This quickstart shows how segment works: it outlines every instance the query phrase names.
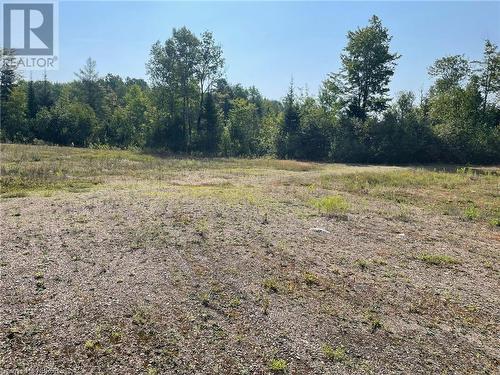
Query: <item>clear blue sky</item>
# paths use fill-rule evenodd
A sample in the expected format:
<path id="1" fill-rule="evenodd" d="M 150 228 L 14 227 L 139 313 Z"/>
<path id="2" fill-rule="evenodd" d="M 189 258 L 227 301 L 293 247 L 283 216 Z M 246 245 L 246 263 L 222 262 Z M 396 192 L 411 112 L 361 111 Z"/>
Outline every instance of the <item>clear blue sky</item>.
<path id="1" fill-rule="evenodd" d="M 226 61 L 226 76 L 230 82 L 256 86 L 267 97 L 278 99 L 284 95 L 292 74 L 298 87 L 308 87 L 310 94 L 316 94 L 321 82 L 329 72 L 338 70 L 340 53 L 346 42 L 346 32 L 366 24 L 372 14 L 377 14 L 393 36 L 392 49 L 402 55 L 391 85 L 392 92 L 409 89 L 417 92 L 428 87 L 427 68 L 436 58 L 451 54 L 464 54 L 471 59 L 481 57 L 484 40 L 488 38 L 498 44 L 500 40 L 500 2 L 289 2 L 208 3 L 136 2 L 76 2 L 62 1 L 59 8 L 60 38 L 60 67 L 58 72 L 49 72 L 49 79 L 56 81 L 68 81 L 89 56 L 96 60 L 99 73 L 103 75 L 109 72 L 125 76 L 146 78 L 145 67 L 151 45 L 157 40 L 164 40 L 170 36 L 173 27 L 186 26 L 197 34 L 207 29 L 213 32 L 217 41 L 222 44 Z"/>

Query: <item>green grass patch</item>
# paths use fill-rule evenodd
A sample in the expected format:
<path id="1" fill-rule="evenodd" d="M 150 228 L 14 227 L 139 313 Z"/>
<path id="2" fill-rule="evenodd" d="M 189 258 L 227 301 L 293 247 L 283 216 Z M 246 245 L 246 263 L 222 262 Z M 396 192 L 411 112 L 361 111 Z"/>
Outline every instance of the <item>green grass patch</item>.
<path id="1" fill-rule="evenodd" d="M 331 361 L 338 362 L 342 362 L 347 360 L 348 358 L 345 348 L 341 345 L 342 346 L 333 347 L 327 344 L 326 344 L 322 346 L 322 351 L 326 358 Z"/>
<path id="2" fill-rule="evenodd" d="M 311 200 L 310 204 L 314 207 L 317 208 L 320 213 L 326 216 L 345 215 L 349 209 L 349 205 L 345 198 L 339 195 L 332 195 L 334 196 L 329 196 L 321 198 Z"/>
<path id="3" fill-rule="evenodd" d="M 459 264 L 460 262 L 456 259 L 450 256 L 446 255 L 442 255 L 430 254 L 425 253 L 420 255 L 417 258 L 422 261 L 428 264 L 433 265 L 441 266 L 444 265 L 448 265 Z"/>
<path id="4" fill-rule="evenodd" d="M 478 208 L 477 208 L 473 205 L 469 205 L 464 211 L 464 216 L 467 220 L 471 220 L 472 221 L 477 219 L 480 217 L 480 213 Z"/>
<path id="5" fill-rule="evenodd" d="M 269 367 L 269 369 L 273 372 L 283 372 L 287 370 L 288 364 L 286 360 L 282 359 L 274 359 L 270 362 Z"/>

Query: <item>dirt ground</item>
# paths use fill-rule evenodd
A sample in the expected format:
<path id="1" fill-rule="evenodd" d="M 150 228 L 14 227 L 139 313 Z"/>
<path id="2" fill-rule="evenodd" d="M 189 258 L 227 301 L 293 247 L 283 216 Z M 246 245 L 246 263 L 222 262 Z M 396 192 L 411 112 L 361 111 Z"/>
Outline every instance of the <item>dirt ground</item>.
<path id="1" fill-rule="evenodd" d="M 104 153 L 56 148 L 35 148 L 3 145 L 2 152 L 2 174 L 0 276 L 0 372 L 7 374 L 228 374 L 499 374 L 500 285 L 499 281 L 500 231 L 493 221 L 499 210 L 499 175 L 461 175 L 404 168 L 332 165 L 281 161 L 189 160 L 136 156 L 127 152 Z M 325 212 L 311 201 L 328 196 L 341 196 L 348 206 Z"/>

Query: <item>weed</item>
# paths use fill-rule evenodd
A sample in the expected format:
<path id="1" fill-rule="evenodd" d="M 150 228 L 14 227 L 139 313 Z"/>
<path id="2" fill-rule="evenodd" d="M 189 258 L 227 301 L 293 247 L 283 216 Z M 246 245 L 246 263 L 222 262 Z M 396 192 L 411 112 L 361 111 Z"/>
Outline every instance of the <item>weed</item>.
<path id="1" fill-rule="evenodd" d="M 264 296 L 261 298 L 261 302 L 263 310 L 263 314 L 266 315 L 268 314 L 268 312 L 270 304 L 270 300 L 268 296 Z"/>
<path id="2" fill-rule="evenodd" d="M 200 300 L 203 306 L 208 307 L 210 302 L 210 293 L 206 292 L 205 292 L 200 295 Z"/>
<path id="3" fill-rule="evenodd" d="M 461 263 L 459 261 L 452 257 L 447 255 L 442 255 L 430 254 L 424 253 L 416 258 L 428 264 L 441 266 L 439 265 L 448 265 Z"/>
<path id="4" fill-rule="evenodd" d="M 35 273 L 34 277 L 36 280 L 40 280 L 44 278 L 44 273 L 40 271 L 39 271 Z"/>
<path id="5" fill-rule="evenodd" d="M 500 217 L 496 217 L 492 219 L 489 222 L 489 223 L 491 226 L 500 227 Z"/>
<path id="6" fill-rule="evenodd" d="M 141 310 L 137 310 L 139 311 L 136 311 L 132 318 L 133 323 L 137 325 L 145 325 L 148 321 L 148 316 L 145 311 Z"/>
<path id="7" fill-rule="evenodd" d="M 241 301 L 240 298 L 236 298 L 232 299 L 229 303 L 229 306 L 233 308 L 239 307 L 241 305 Z"/>
<path id="8" fill-rule="evenodd" d="M 395 218 L 401 221 L 406 222 L 410 222 L 412 218 L 411 210 L 408 207 L 404 205 L 400 205 L 397 213 L 395 216 Z"/>
<path id="9" fill-rule="evenodd" d="M 363 259 L 359 259 L 355 261 L 356 265 L 362 270 L 364 271 L 364 270 L 368 269 L 369 266 L 369 262 L 367 260 Z"/>
<path id="10" fill-rule="evenodd" d="M 263 281 L 262 285 L 268 292 L 272 292 L 276 293 L 279 291 L 278 282 L 276 278 L 268 278 Z"/>
<path id="11" fill-rule="evenodd" d="M 374 316 L 371 320 L 371 332 L 373 333 L 377 331 L 377 330 L 382 328 L 382 323 L 380 319 L 375 317 Z"/>
<path id="12" fill-rule="evenodd" d="M 340 215 L 345 215 L 349 208 L 349 205 L 345 198 L 339 195 L 333 195 L 335 196 L 330 196 L 311 200 L 311 205 L 316 208 L 317 208 L 320 213 L 329 217 Z"/>
<path id="13" fill-rule="evenodd" d="M 310 272 L 305 272 L 303 275 L 304 282 L 309 286 L 318 285 L 319 285 L 319 278 L 314 274 Z"/>
<path id="14" fill-rule="evenodd" d="M 110 334 L 110 341 L 113 343 L 117 343 L 121 341 L 123 334 L 119 331 L 112 331 Z"/>
<path id="15" fill-rule="evenodd" d="M 208 233 L 209 231 L 208 227 L 208 223 L 206 219 L 201 219 L 203 220 L 198 221 L 195 226 L 195 230 L 198 235 L 203 238 L 207 238 Z"/>
<path id="16" fill-rule="evenodd" d="M 345 348 L 341 345 L 334 348 L 331 346 L 327 344 L 326 344 L 322 346 L 322 351 L 328 360 L 329 360 L 337 362 L 341 362 L 346 361 L 348 357 Z"/>
<path id="17" fill-rule="evenodd" d="M 44 282 L 41 280 L 37 280 L 35 284 L 36 288 L 36 290 L 40 292 L 46 289 Z"/>
<path id="18" fill-rule="evenodd" d="M 465 210 L 464 213 L 464 217 L 468 220 L 475 220 L 479 218 L 480 214 L 479 210 L 473 205 L 469 205 Z"/>
<path id="19" fill-rule="evenodd" d="M 93 340 L 86 340 L 84 344 L 84 348 L 89 351 L 96 351 L 102 348 L 101 344 L 97 341 Z"/>
<path id="20" fill-rule="evenodd" d="M 283 372 L 287 370 L 288 364 L 286 360 L 282 359 L 274 359 L 270 362 L 269 367 L 269 369 L 274 372 Z"/>

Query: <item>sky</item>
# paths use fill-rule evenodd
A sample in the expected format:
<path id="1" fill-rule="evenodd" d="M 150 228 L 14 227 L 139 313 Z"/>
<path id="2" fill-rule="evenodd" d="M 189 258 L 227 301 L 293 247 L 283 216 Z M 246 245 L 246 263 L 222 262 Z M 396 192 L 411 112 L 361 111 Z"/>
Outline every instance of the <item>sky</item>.
<path id="1" fill-rule="evenodd" d="M 462 54 L 472 59 L 481 58 L 485 38 L 500 44 L 500 2 L 258 2 L 157 2 L 105 1 L 85 2 L 61 1 L 59 5 L 59 71 L 48 72 L 49 79 L 55 81 L 67 81 L 75 78 L 74 74 L 89 56 L 96 60 L 99 75 L 110 73 L 147 79 L 145 66 L 151 46 L 157 40 L 163 41 L 169 38 L 172 28 L 186 26 L 198 35 L 205 30 L 212 31 L 216 40 L 222 45 L 226 62 L 225 73 L 228 81 L 246 86 L 255 85 L 265 97 L 280 100 L 285 94 L 292 75 L 296 85 L 315 95 L 328 73 L 340 70 L 340 53 L 346 44 L 347 31 L 366 25 L 372 14 L 378 15 L 393 37 L 391 44 L 392 50 L 402 55 L 390 86 L 393 95 L 403 89 L 417 92 L 430 86 L 427 69 L 436 59 L 447 55 Z"/>

